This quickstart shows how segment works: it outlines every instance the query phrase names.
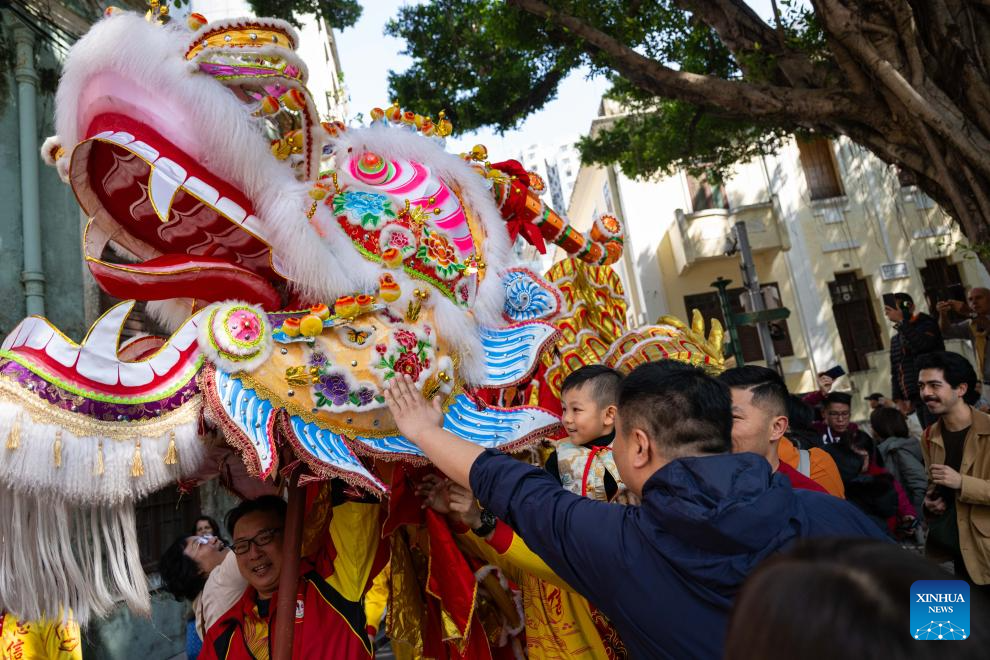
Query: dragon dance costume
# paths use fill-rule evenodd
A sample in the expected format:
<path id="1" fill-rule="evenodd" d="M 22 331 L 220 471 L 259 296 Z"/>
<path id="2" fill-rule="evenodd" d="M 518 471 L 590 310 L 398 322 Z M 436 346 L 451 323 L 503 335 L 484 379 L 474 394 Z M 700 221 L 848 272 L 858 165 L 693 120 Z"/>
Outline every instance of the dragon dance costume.
<path id="1" fill-rule="evenodd" d="M 20 539 L 0 546 L 0 608 L 30 622 L 71 610 L 80 624 L 105 615 L 121 600 L 136 613 L 150 613 L 150 598 L 139 555 L 134 519 L 134 501 L 166 487 L 189 488 L 220 473 L 227 487 L 246 496 L 263 482 L 281 487 L 290 474 L 304 486 L 338 479 L 387 502 L 389 515 L 382 531 L 391 552 L 391 591 L 429 603 L 419 633 L 397 630 L 399 611 L 388 631 L 421 647 L 440 641 L 461 655 L 484 641 L 475 570 L 460 554 L 451 535 L 409 509 L 408 473 L 427 462 L 420 451 L 398 433 L 381 394 L 395 374 L 408 375 L 427 397 L 442 399 L 445 429 L 480 446 L 512 450 L 530 447 L 559 430 L 554 388 L 573 365 L 601 360 L 623 369 L 648 359 L 669 357 L 707 364 L 720 359 L 721 331 L 708 338 L 674 320 L 624 333 L 624 314 L 614 313 L 623 295 L 609 266 L 622 254 L 622 227 L 616 218 L 602 215 L 583 235 L 539 199 L 544 183 L 513 161 L 491 163 L 480 145 L 467 154 L 448 154 L 443 145 L 453 126 L 442 113 L 434 119 L 395 106 L 373 109 L 368 127 L 321 120 L 308 90 L 296 32 L 284 21 L 260 18 L 167 21 L 167 6 L 153 2 L 149 17 L 112 8 L 69 50 L 56 95 L 56 134 L 45 141 L 41 156 L 73 190 L 88 219 L 81 242 L 86 264 L 102 290 L 126 301 L 108 310 L 78 343 L 41 316 L 24 319 L 0 345 L 0 509 L 0 537 Z M 518 235 L 541 248 L 549 241 L 574 256 L 544 277 L 519 266 L 510 248 Z M 143 301 L 170 336 L 121 337 L 135 300 Z"/>

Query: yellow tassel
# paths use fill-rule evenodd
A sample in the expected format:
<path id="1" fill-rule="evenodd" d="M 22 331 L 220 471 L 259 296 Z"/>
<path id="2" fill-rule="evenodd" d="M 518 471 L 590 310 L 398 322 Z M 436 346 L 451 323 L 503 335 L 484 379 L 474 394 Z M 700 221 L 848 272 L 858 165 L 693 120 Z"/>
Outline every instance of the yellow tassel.
<path id="1" fill-rule="evenodd" d="M 164 465 L 176 465 L 178 462 L 178 455 L 175 440 L 175 432 L 170 430 L 169 437 L 169 443 L 166 454 L 164 458 Z"/>
<path id="2" fill-rule="evenodd" d="M 60 468 L 62 465 L 62 431 L 58 430 L 56 432 L 53 452 L 54 450 L 54 463 L 56 468 Z"/>
<path id="3" fill-rule="evenodd" d="M 94 474 L 100 476 L 104 475 L 105 469 L 103 447 L 103 442 L 101 438 L 98 445 L 98 452 L 96 461 L 96 465 L 94 470 Z"/>
<path id="4" fill-rule="evenodd" d="M 131 473 L 132 477 L 139 477 L 144 475 L 144 468 L 141 453 L 141 442 L 140 439 L 136 443 L 134 456 L 133 456 Z"/>
<path id="5" fill-rule="evenodd" d="M 16 418 L 11 428 L 6 441 L 6 448 L 9 450 L 13 450 L 19 448 L 20 432 L 20 418 Z"/>

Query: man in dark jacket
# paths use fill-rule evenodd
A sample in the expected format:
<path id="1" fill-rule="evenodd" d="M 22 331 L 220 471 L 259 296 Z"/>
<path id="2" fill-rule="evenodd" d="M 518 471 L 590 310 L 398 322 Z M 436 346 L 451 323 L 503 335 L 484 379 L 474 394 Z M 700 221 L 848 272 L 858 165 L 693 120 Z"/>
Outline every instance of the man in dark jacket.
<path id="1" fill-rule="evenodd" d="M 918 387 L 918 370 L 914 363 L 918 356 L 944 350 L 944 341 L 937 321 L 929 315 L 915 310 L 913 299 L 906 293 L 894 293 L 895 307 L 885 306 L 885 314 L 889 320 L 893 322 L 896 332 L 891 341 L 890 358 L 892 385 L 892 400 L 907 400 L 913 403 L 919 421 L 924 429 L 935 420 L 921 400 Z"/>
<path id="2" fill-rule="evenodd" d="M 563 579 L 608 616 L 633 658 L 720 658 L 731 600 L 748 574 L 760 561 L 802 537 L 855 536 L 882 538 L 880 530 L 847 502 L 821 493 L 793 490 L 783 475 L 773 475 L 766 459 L 751 453 L 731 454 L 731 399 L 727 387 L 697 368 L 659 362 L 642 365 L 623 380 L 613 452 L 620 477 L 642 500 L 641 506 L 625 506 L 593 501 L 567 492 L 547 472 L 465 441 L 441 429 L 440 403 L 430 406 L 406 376 L 398 377 L 386 392 L 386 399 L 402 434 L 418 445 L 438 468 L 459 484 L 470 487 L 483 505 L 511 527 Z"/>

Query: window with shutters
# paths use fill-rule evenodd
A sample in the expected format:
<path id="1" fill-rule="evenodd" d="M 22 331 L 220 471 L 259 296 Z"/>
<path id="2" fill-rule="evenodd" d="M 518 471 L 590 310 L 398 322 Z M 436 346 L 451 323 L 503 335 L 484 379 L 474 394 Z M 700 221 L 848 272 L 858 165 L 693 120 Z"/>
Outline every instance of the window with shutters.
<path id="1" fill-rule="evenodd" d="M 835 281 L 828 283 L 835 321 L 846 360 L 846 368 L 850 373 L 870 369 L 866 354 L 883 349 L 883 342 L 874 311 L 874 305 L 865 281 L 857 277 L 855 273 L 836 273 Z"/>
<path id="2" fill-rule="evenodd" d="M 947 300 L 966 301 L 966 290 L 961 278 L 958 266 L 952 263 L 945 257 L 926 259 L 926 266 L 920 269 L 921 276 L 929 314 L 937 316 L 936 304 L 940 301 Z M 963 321 L 963 316 L 952 312 L 951 316 L 953 321 Z M 920 311 L 922 307 L 921 301 L 916 301 L 916 306 Z"/>
<path id="3" fill-rule="evenodd" d="M 174 483 L 138 501 L 135 507 L 136 530 L 142 565 L 147 574 L 157 571 L 159 560 L 164 551 L 179 537 L 190 533 L 200 510 L 198 490 L 182 496 Z"/>
<path id="4" fill-rule="evenodd" d="M 684 296 L 686 310 L 690 317 L 692 309 L 698 309 L 706 320 L 716 318 L 725 326 L 725 320 L 716 291 Z M 744 360 L 748 363 L 764 360 L 756 326 L 738 326 L 738 332 Z M 786 320 L 771 322 L 771 333 L 773 337 L 775 350 L 779 356 L 792 356 L 794 352 Z M 744 311 L 741 299 L 744 289 L 740 287 L 727 290 L 731 312 L 736 314 Z M 779 288 L 775 282 L 760 286 L 773 287 L 780 300 Z"/>
<path id="5" fill-rule="evenodd" d="M 818 138 L 811 140 L 797 140 L 802 168 L 808 185 L 811 200 L 816 200 L 840 197 L 844 194 L 830 140 L 823 138 Z"/>
<path id="6" fill-rule="evenodd" d="M 697 212 L 709 209 L 729 209 L 728 198 L 724 190 L 724 186 L 711 176 L 705 175 L 700 178 L 687 173 L 687 182 L 692 204 L 692 212 Z"/>

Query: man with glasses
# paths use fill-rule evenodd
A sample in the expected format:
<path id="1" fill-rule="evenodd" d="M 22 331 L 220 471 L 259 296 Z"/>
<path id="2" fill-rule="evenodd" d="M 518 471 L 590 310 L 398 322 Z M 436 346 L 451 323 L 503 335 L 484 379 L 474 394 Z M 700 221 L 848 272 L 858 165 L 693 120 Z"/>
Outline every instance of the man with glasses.
<path id="1" fill-rule="evenodd" d="M 852 398 L 850 394 L 842 392 L 830 392 L 824 399 L 823 413 L 826 426 L 820 441 L 825 447 L 838 443 L 843 433 L 847 433 L 855 435 L 863 434 L 872 445 L 871 439 L 851 421 L 851 406 Z"/>
<path id="2" fill-rule="evenodd" d="M 301 559 L 297 590 L 292 658 L 372 658 L 373 654 L 367 634 L 361 599 L 367 585 L 376 553 L 380 532 L 378 502 L 345 501 L 341 482 L 333 481 L 331 486 L 332 514 L 326 539 L 316 553 Z M 281 573 L 283 532 L 286 504 L 279 496 L 265 496 L 243 502 L 227 514 L 226 525 L 232 537 L 231 549 L 235 555 L 239 571 L 249 585 L 238 602 L 209 629 L 200 659 L 268 660 L 273 647 L 275 611 Z"/>

